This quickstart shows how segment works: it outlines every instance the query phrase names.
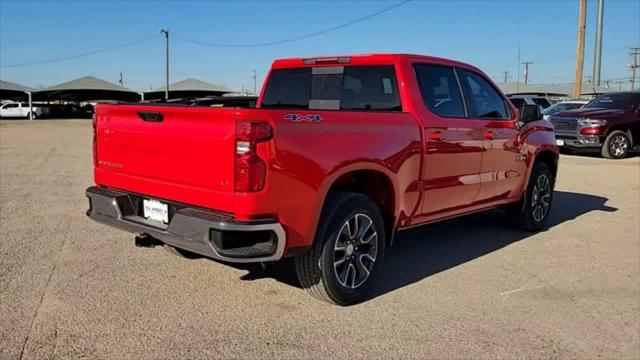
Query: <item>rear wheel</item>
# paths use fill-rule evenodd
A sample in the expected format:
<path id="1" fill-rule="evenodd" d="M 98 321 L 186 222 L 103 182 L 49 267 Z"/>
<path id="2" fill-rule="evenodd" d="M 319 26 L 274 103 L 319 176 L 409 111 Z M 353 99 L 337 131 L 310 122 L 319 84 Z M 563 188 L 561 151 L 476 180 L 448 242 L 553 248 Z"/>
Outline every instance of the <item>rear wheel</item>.
<path id="1" fill-rule="evenodd" d="M 632 145 L 631 140 L 628 133 L 618 130 L 617 130 L 610 133 L 606 138 L 601 151 L 603 157 L 610 159 L 621 159 L 626 157 Z"/>
<path id="2" fill-rule="evenodd" d="M 509 214 L 515 224 L 524 230 L 533 232 L 543 230 L 549 215 L 553 198 L 554 180 L 551 172 L 548 166 L 543 163 L 536 163 L 533 170 L 526 190 L 522 200 L 508 209 Z"/>
<path id="3" fill-rule="evenodd" d="M 314 244 L 310 251 L 295 258 L 296 271 L 302 287 L 321 300 L 341 305 L 351 305 L 364 299 L 370 290 L 384 257 L 385 243 L 384 225 L 379 209 L 368 197 L 357 193 L 339 192 L 330 195 L 323 209 Z"/>

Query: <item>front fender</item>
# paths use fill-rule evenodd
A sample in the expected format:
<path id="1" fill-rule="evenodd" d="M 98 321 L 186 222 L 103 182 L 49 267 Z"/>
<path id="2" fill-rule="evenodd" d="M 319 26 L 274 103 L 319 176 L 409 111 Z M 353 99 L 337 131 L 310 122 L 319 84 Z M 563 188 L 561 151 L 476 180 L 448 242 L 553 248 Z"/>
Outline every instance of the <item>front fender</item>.
<path id="1" fill-rule="evenodd" d="M 555 143 L 555 131 L 552 124 L 548 121 L 544 120 L 533 122 L 524 126 L 520 134 L 519 138 L 526 150 L 525 152 L 527 156 L 527 171 L 524 183 L 520 195 L 522 196 L 530 179 L 535 162 L 537 161 L 542 153 L 551 153 L 557 166 L 559 157 L 559 150 Z M 557 167 L 556 169 L 553 174 L 557 174 Z"/>

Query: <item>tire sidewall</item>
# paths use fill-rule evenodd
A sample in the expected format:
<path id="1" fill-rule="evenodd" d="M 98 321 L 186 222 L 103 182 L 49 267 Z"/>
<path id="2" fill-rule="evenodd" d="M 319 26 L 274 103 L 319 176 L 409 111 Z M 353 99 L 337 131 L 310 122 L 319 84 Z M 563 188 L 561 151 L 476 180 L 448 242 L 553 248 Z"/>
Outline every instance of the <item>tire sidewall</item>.
<path id="1" fill-rule="evenodd" d="M 627 156 L 632 145 L 631 143 L 631 139 L 627 133 L 619 130 L 615 130 L 608 135 L 603 146 L 603 156 L 607 158 L 614 159 L 622 159 Z M 610 147 L 612 142 L 614 138 L 620 136 L 624 137 L 627 143 L 627 147 L 625 151 L 622 155 L 616 156 L 612 151 Z"/>
<path id="2" fill-rule="evenodd" d="M 359 302 L 370 292 L 379 270 L 384 259 L 385 247 L 385 232 L 384 225 L 381 214 L 373 202 L 366 197 L 361 195 L 357 195 L 341 204 L 335 215 L 329 221 L 322 234 L 318 234 L 321 245 L 321 253 L 319 263 L 325 288 L 330 297 L 336 302 L 340 304 L 347 305 Z M 346 220 L 359 213 L 367 215 L 372 220 L 378 235 L 378 239 L 376 260 L 369 276 L 361 286 L 355 289 L 349 289 L 342 286 L 338 281 L 333 267 L 334 257 L 334 247 L 341 229 Z"/>
<path id="3" fill-rule="evenodd" d="M 532 230 L 537 231 L 544 229 L 547 221 L 550 215 L 553 202 L 555 183 L 555 181 L 547 165 L 543 163 L 537 163 L 534 167 L 527 189 L 526 198 L 522 211 L 528 226 L 526 226 Z M 550 187 L 549 208 L 543 219 L 539 221 L 535 220 L 532 207 L 533 191 L 534 186 L 541 175 L 546 175 L 550 183 Z"/>

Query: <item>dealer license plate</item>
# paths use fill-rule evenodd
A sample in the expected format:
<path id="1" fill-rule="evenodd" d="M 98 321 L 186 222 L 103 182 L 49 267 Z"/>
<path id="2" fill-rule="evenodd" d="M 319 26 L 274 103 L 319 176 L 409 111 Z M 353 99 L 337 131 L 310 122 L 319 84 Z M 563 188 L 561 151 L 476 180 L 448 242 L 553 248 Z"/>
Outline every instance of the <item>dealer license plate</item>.
<path id="1" fill-rule="evenodd" d="M 556 139 L 556 145 L 559 146 L 564 146 L 565 144 L 564 140 L 560 139 Z"/>
<path id="2" fill-rule="evenodd" d="M 149 199 L 144 199 L 143 202 L 144 217 L 148 219 L 158 221 L 164 223 L 168 223 L 168 205 L 158 201 Z"/>

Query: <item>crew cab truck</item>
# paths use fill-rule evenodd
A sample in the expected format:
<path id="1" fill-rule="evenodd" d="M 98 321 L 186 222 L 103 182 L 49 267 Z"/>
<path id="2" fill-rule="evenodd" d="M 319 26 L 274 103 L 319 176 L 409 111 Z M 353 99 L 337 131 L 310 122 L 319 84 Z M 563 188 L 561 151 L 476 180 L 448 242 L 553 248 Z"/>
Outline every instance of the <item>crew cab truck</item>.
<path id="1" fill-rule="evenodd" d="M 8 102 L 0 106 L 0 117 L 13 117 L 36 118 L 43 117 L 49 114 L 49 108 L 41 106 L 35 105 L 30 108 L 28 104 L 17 102 Z"/>
<path id="2" fill-rule="evenodd" d="M 624 159 L 632 149 L 640 144 L 640 91 L 604 94 L 594 99 L 579 109 L 565 111 L 552 115 L 549 119 L 555 127 L 557 143 L 561 149 L 572 151 L 599 151 L 603 157 L 611 159 Z"/>
<path id="3" fill-rule="evenodd" d="M 379 54 L 337 57 L 301 58 L 275 60 L 255 108 L 219 108 L 133 104 L 97 105 L 94 125 L 94 159 L 95 185 L 86 190 L 90 205 L 86 214 L 94 220 L 158 240 L 182 255 L 193 253 L 228 262 L 270 262 L 293 256 L 300 285 L 321 299 L 344 306 L 364 300 L 383 264 L 384 254 L 397 231 L 482 210 L 501 207 L 526 231 L 543 230 L 551 207 L 558 160 L 552 124 L 535 116 L 522 117 L 484 73 L 473 66 L 441 58 L 401 54 Z"/>

